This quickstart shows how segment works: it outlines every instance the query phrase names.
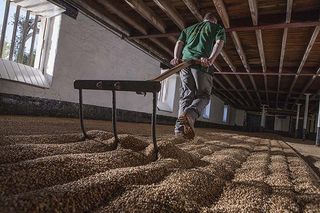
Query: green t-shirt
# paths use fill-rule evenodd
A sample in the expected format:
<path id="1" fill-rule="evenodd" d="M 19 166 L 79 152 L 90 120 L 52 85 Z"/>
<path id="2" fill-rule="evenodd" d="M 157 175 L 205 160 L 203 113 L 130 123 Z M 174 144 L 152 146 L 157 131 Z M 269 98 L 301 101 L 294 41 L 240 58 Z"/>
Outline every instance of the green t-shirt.
<path id="1" fill-rule="evenodd" d="M 216 40 L 222 40 L 226 42 L 226 36 L 225 31 L 223 27 L 217 24 L 212 23 L 208 21 L 204 21 L 199 23 L 198 23 L 184 29 L 181 33 L 178 39 L 184 42 L 184 47 L 182 53 L 183 54 L 182 59 L 184 60 L 195 59 L 199 59 L 203 57 L 209 58 Z M 209 69 L 201 66 L 195 66 L 193 67 L 198 68 L 202 71 L 208 72 Z"/>

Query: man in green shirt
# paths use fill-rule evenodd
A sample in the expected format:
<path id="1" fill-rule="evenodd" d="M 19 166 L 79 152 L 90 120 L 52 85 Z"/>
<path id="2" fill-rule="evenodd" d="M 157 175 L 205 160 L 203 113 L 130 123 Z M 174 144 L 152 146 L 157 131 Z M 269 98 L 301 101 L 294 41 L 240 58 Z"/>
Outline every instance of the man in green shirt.
<path id="1" fill-rule="evenodd" d="M 216 58 L 220 53 L 226 40 L 225 31 L 223 27 L 217 24 L 217 20 L 213 13 L 207 13 L 204 17 L 203 21 L 186 28 L 181 33 L 175 46 L 174 53 L 174 57 L 170 63 L 175 66 L 181 62 L 181 60 L 199 59 L 202 65 L 194 65 L 180 71 L 180 76 L 181 82 L 178 118 L 175 127 L 175 136 L 182 136 L 188 139 L 193 139 L 195 135 L 194 128 L 194 124 L 196 120 L 201 114 L 202 110 L 206 107 L 210 100 L 212 85 L 212 75 L 210 67 L 214 62 Z"/>

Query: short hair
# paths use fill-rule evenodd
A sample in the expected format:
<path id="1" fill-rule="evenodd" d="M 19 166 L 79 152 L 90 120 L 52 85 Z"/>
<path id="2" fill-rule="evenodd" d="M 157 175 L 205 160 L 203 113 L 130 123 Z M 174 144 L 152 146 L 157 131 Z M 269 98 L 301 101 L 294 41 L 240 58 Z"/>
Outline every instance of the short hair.
<path id="1" fill-rule="evenodd" d="M 207 13 L 206 13 L 203 19 L 204 20 L 213 20 L 217 21 L 217 19 L 214 13 L 213 12 L 209 12 Z"/>

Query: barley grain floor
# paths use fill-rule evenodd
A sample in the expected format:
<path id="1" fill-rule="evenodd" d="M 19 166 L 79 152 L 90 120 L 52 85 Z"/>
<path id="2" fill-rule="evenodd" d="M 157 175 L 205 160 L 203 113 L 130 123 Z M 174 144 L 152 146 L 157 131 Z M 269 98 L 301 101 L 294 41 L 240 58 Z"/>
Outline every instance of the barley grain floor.
<path id="1" fill-rule="evenodd" d="M 258 135 L 211 129 L 197 129 L 198 136 L 191 141 L 173 139 L 171 126 L 157 126 L 160 159 L 152 162 L 152 147 L 149 136 L 149 125 L 141 124 L 119 123 L 120 143 L 115 148 L 109 122 L 101 121 L 86 121 L 89 130 L 90 140 L 81 141 L 77 119 L 66 119 L 34 117 L 0 116 L 0 132 L 3 136 L 0 141 L 0 212 L 170 212 L 320 212 L 320 187 L 317 179 L 306 165 L 280 137 L 268 134 Z"/>

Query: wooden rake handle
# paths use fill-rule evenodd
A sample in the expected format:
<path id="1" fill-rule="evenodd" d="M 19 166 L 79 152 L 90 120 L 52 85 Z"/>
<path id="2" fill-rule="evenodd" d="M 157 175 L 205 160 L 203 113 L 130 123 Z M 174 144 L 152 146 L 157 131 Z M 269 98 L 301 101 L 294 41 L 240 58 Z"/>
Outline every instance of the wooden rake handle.
<path id="1" fill-rule="evenodd" d="M 183 69 L 188 67 L 192 65 L 199 64 L 200 64 L 200 61 L 198 60 L 187 60 L 189 61 L 185 61 L 172 68 L 169 69 L 160 75 L 153 79 L 150 80 L 153 81 L 161 81 L 167 78 Z"/>

